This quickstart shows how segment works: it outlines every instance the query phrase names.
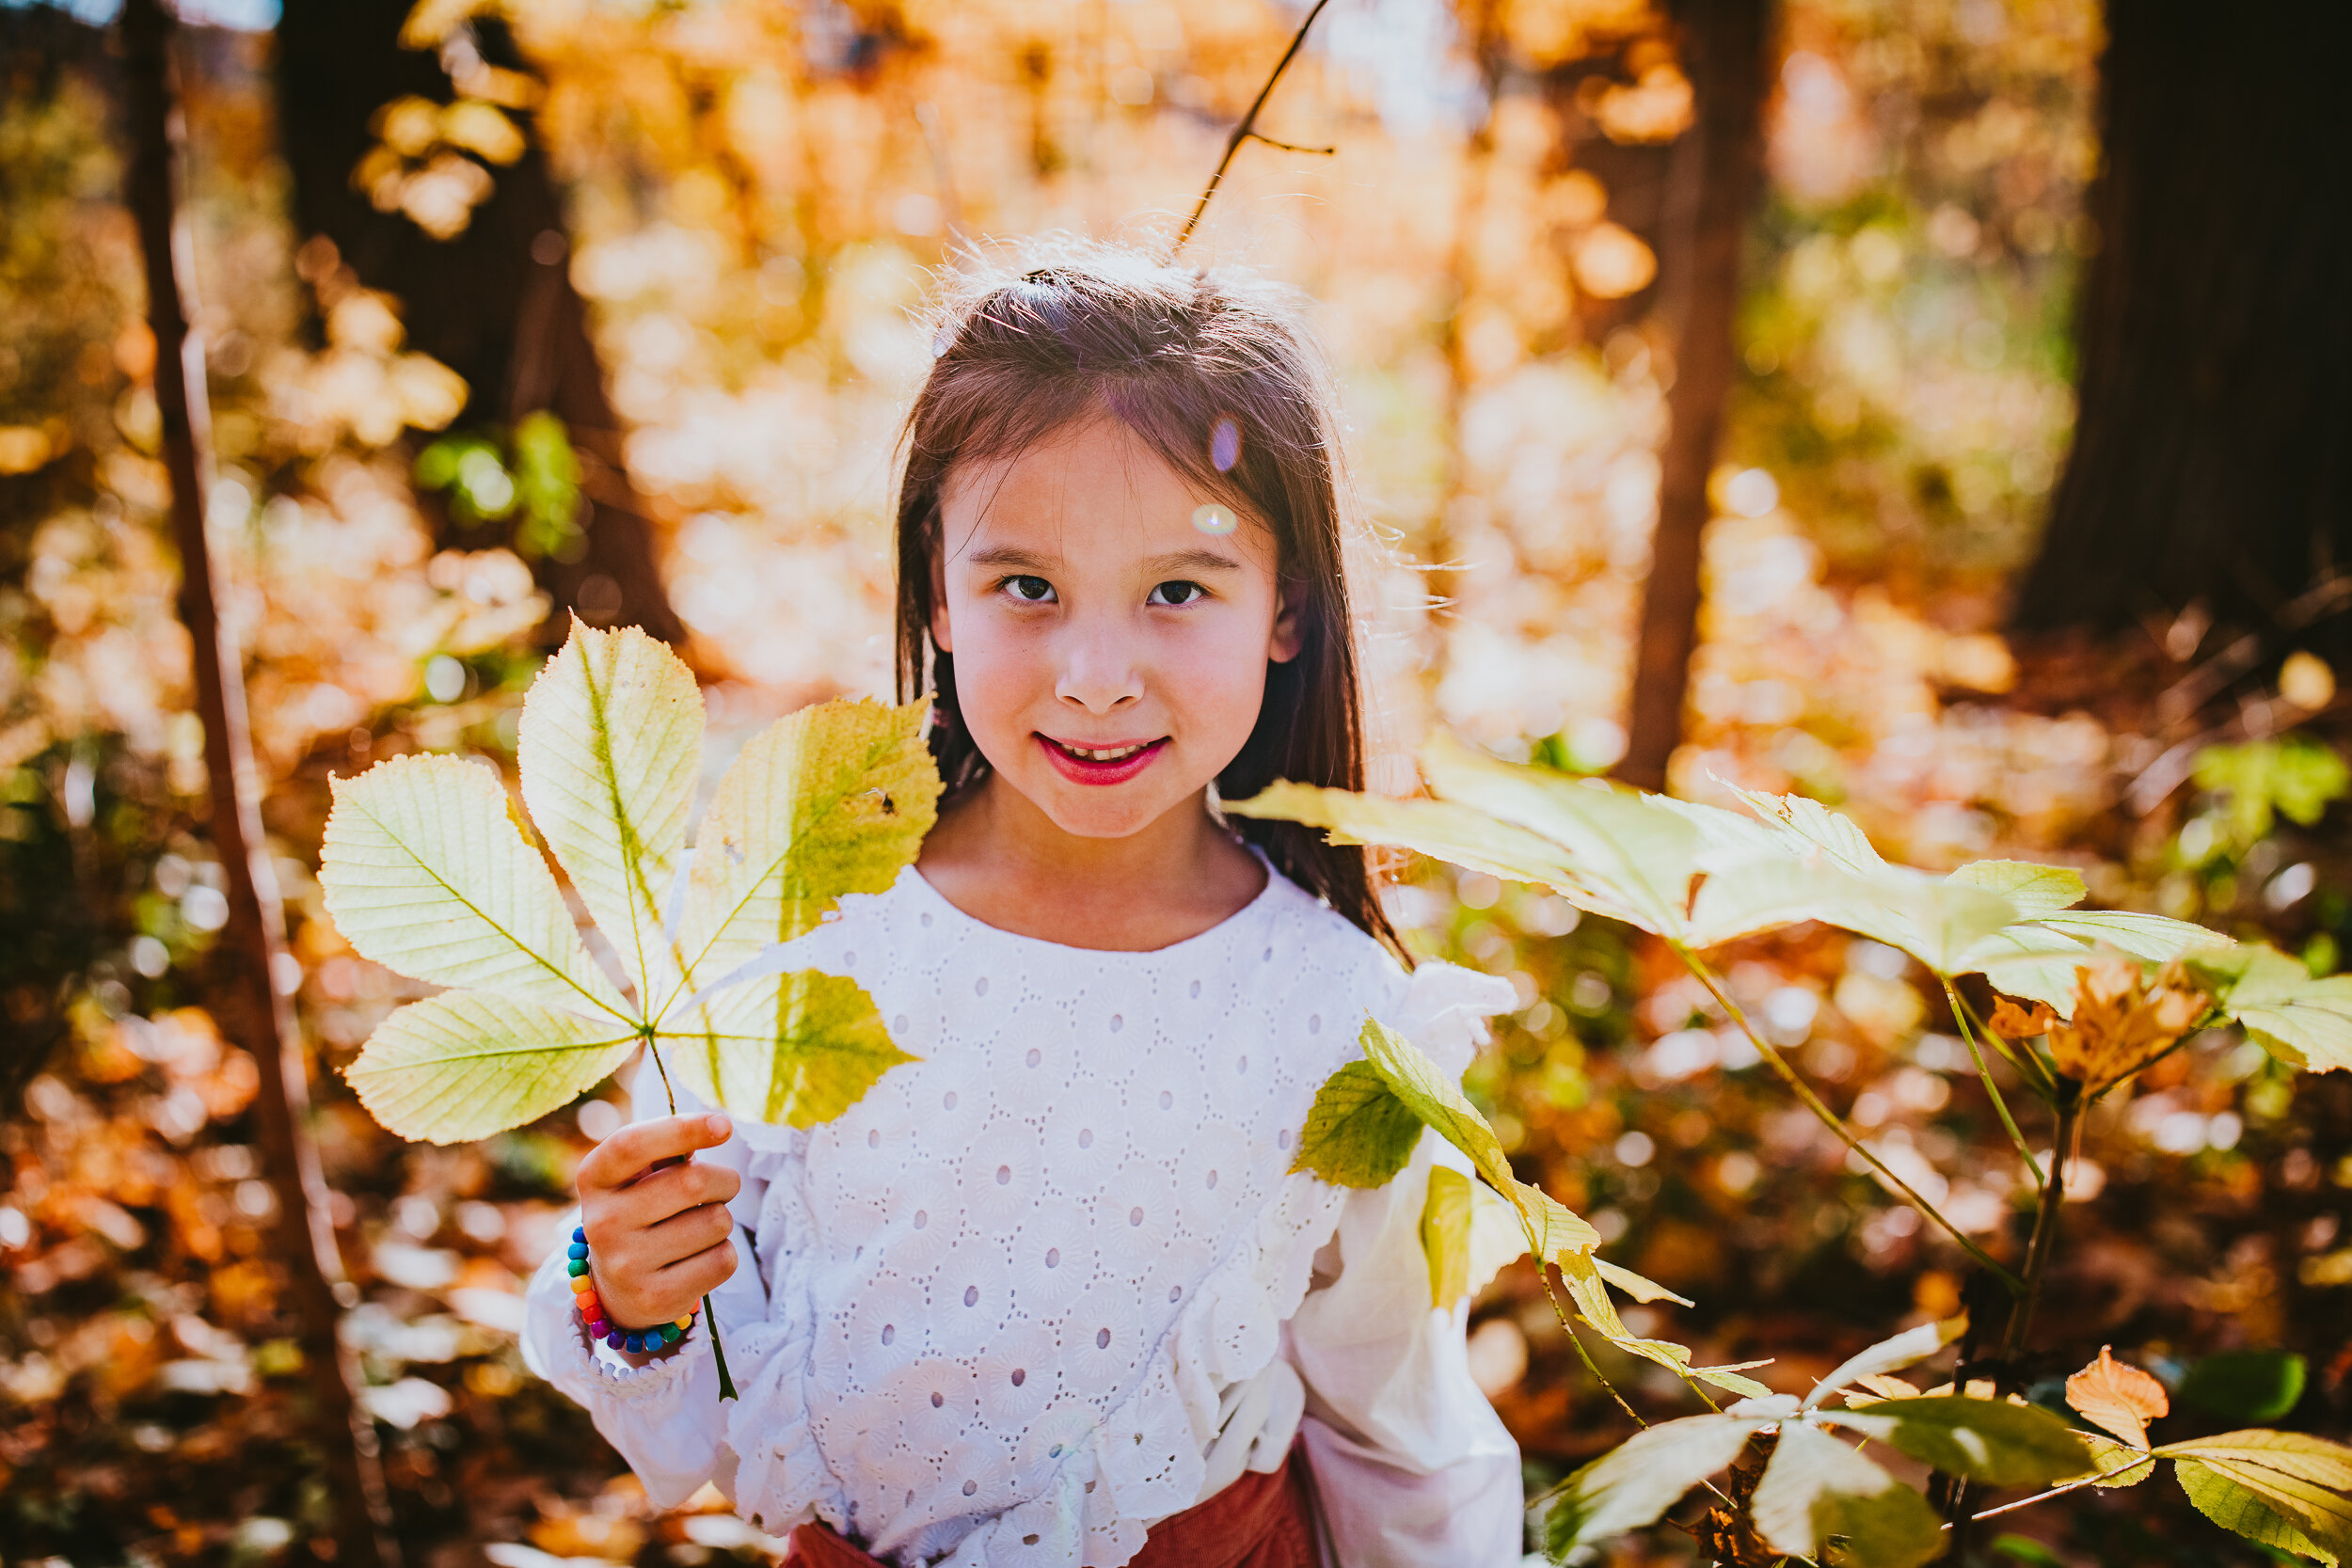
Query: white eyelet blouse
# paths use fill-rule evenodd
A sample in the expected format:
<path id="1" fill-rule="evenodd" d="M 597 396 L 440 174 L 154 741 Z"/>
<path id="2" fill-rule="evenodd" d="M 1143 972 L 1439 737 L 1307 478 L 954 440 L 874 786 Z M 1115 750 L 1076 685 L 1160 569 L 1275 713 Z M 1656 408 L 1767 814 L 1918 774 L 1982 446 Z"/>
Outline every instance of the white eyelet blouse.
<path id="1" fill-rule="evenodd" d="M 737 1273 L 714 1296 L 738 1401 L 723 1405 L 701 1323 L 671 1356 L 633 1371 L 590 1343 L 573 1318 L 560 1251 L 532 1279 L 524 1353 L 534 1370 L 585 1407 L 663 1507 L 714 1481 L 746 1517 L 774 1535 L 818 1519 L 902 1568 L 1122 1568 L 1150 1527 L 1304 1446 L 1341 1568 L 1498 1568 L 1519 1561 L 1522 1508 L 1517 1448 L 1467 1371 L 1463 1307 L 1435 1310 L 1418 1232 L 1431 1163 L 1467 1166 L 1432 1134 L 1386 1188 L 1353 1193 L 1287 1170 L 1316 1087 L 1348 1059 L 1369 1011 L 1458 1073 L 1509 986 L 1437 962 L 1407 975 L 1372 939 L 1276 872 L 1252 904 L 1202 935 L 1154 952 L 1086 951 L 1004 932 L 956 910 L 910 867 L 887 894 L 845 898 L 840 915 L 786 951 L 794 963 L 857 978 L 916 1061 L 891 1069 L 850 1112 L 807 1133 L 738 1117 L 734 1139 L 705 1155 L 738 1168 Z M 665 1112 L 648 1065 L 636 1081 L 640 1114 Z"/>

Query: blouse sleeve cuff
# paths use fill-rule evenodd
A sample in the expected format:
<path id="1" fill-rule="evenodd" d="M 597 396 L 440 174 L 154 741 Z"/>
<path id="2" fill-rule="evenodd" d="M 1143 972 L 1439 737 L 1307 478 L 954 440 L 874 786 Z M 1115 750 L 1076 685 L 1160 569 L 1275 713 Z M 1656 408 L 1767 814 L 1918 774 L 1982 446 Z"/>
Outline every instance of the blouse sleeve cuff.
<path id="1" fill-rule="evenodd" d="M 1389 1025 L 1425 1053 L 1451 1078 L 1457 1078 L 1468 1069 L 1476 1051 L 1488 1037 L 1486 1019 L 1517 1006 L 1517 991 L 1508 980 L 1434 959 L 1422 964 L 1412 973 Z"/>

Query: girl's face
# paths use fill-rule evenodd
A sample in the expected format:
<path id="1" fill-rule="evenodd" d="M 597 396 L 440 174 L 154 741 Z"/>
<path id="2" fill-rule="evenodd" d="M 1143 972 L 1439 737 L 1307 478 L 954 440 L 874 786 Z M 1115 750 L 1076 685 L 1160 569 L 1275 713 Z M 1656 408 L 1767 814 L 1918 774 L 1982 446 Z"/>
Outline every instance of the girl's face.
<path id="1" fill-rule="evenodd" d="M 1244 747 L 1261 712 L 1267 663 L 1295 657 L 1299 641 L 1278 590 L 1275 541 L 1252 519 L 1221 534 L 1196 526 L 1196 512 L 1210 502 L 1123 424 L 1104 415 L 1073 427 L 1010 459 L 954 472 L 942 498 L 944 561 L 931 629 L 938 647 L 954 655 L 957 696 L 965 725 L 995 773 L 1068 833 L 1097 838 L 1128 836 L 1200 793 Z"/>

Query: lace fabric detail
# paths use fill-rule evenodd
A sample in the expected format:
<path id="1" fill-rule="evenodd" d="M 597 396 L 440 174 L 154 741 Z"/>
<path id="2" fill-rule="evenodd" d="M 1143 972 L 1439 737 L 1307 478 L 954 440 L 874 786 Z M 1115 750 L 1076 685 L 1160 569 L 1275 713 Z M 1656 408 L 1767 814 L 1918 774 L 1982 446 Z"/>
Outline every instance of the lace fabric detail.
<path id="1" fill-rule="evenodd" d="M 945 1561 L 958 1568 L 1119 1568 L 1140 1549 L 1149 1525 L 1197 1501 L 1224 1390 L 1269 1366 L 1348 1195 L 1288 1168 L 1315 1088 L 1348 1058 L 1367 1011 L 1401 1025 L 1457 1071 L 1502 982 L 1433 964 L 1409 978 L 1375 943 L 1277 874 L 1253 904 L 1205 934 L 1154 953 L 1087 952 L 998 931 L 955 910 L 912 869 L 885 895 L 845 899 L 840 918 L 793 943 L 783 958 L 860 980 L 915 1061 L 891 1070 L 845 1116 L 806 1134 L 738 1119 L 748 1180 L 765 1180 L 754 1245 L 768 1299 L 765 1322 L 723 1321 L 731 1362 L 753 1370 L 725 1418 L 739 1509 L 773 1534 L 814 1516 L 901 1565 Z"/>

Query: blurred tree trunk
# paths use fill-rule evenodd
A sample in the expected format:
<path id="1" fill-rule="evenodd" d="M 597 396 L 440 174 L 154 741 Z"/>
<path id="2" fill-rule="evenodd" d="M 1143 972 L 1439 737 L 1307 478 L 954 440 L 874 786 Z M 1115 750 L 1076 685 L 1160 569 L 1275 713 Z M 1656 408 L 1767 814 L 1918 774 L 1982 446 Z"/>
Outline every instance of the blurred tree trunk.
<path id="1" fill-rule="evenodd" d="M 258 1069 L 257 1129 L 277 1206 L 277 1260 L 285 1269 L 312 1398 L 312 1426 L 330 1481 L 337 1561 L 350 1568 L 392 1568 L 397 1562 L 372 1421 L 357 1402 L 358 1356 L 342 1343 L 337 1326 L 351 1288 L 344 1282 L 319 1156 L 309 1127 L 308 1069 L 291 1001 L 274 980 L 288 956 L 275 876 L 262 835 L 238 651 L 218 615 L 204 519 L 210 452 L 202 342 L 191 329 L 189 236 L 176 211 L 180 130 L 169 53 L 174 24 L 159 0 L 126 0 L 121 19 L 125 115 L 133 145 L 125 190 L 138 227 L 156 349 L 154 386 L 183 578 L 178 610 L 191 636 L 194 682 L 204 736 L 215 847 L 225 875 L 230 916 L 214 960 L 227 1034 L 248 1051 Z"/>
<path id="2" fill-rule="evenodd" d="M 1736 370 L 1735 325 L 1747 222 L 1760 183 L 1762 115 L 1771 36 L 1769 0 L 1674 0 L 1669 8 L 1678 28 L 1684 70 L 1692 82 L 1696 121 L 1675 150 L 1661 229 L 1661 278 L 1673 346 L 1675 380 L 1669 394 L 1670 431 L 1662 452 L 1659 514 L 1638 637 L 1626 754 L 1616 768 L 1618 776 L 1644 788 L 1663 788 L 1670 756 L 1679 741 L 1700 607 L 1701 538 L 1710 512 L 1707 487 Z"/>
<path id="3" fill-rule="evenodd" d="M 2352 654 L 2352 617 L 2312 625 L 2352 605 L 2352 594 L 2328 588 L 2352 562 L 2352 118 L 2339 52 L 2323 41 L 2342 35 L 2343 8 L 2332 0 L 2266 0 L 2225 13 L 2185 0 L 2109 4 L 2100 112 L 2105 165 L 2087 199 L 2100 246 L 2088 267 L 2079 317 L 2078 421 L 2040 558 L 2023 580 L 2014 615 L 2020 628 L 2112 630 L 2171 617 L 2200 602 L 2221 626 L 2264 631 L 2270 660 L 2310 628 L 2342 658 Z"/>
<path id="4" fill-rule="evenodd" d="M 588 333 L 583 302 L 569 280 L 567 233 L 545 154 L 536 145 L 496 175 L 496 187 L 463 231 L 448 241 L 433 239 L 402 213 L 380 214 L 352 182 L 353 169 L 373 142 L 370 120 L 383 105 L 406 93 L 446 103 L 455 95 L 436 54 L 403 47 L 398 39 L 412 0 L 284 0 L 278 36 L 281 140 L 293 176 L 294 220 L 301 234 L 327 236 L 364 286 L 386 291 L 401 302 L 411 346 L 444 362 L 466 379 L 472 397 L 458 423 L 509 428 L 524 415 L 546 408 L 562 420 L 580 458 L 586 551 L 574 561 L 540 560 L 534 570 L 558 607 L 547 631 L 560 641 L 566 608 L 597 624 L 634 624 L 672 643 L 684 638 L 659 575 L 652 523 L 622 461 L 620 431 Z M 478 20 L 465 35 L 493 65 L 520 68 L 503 26 Z"/>

